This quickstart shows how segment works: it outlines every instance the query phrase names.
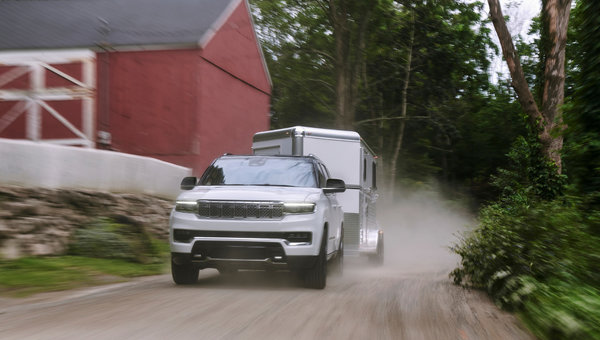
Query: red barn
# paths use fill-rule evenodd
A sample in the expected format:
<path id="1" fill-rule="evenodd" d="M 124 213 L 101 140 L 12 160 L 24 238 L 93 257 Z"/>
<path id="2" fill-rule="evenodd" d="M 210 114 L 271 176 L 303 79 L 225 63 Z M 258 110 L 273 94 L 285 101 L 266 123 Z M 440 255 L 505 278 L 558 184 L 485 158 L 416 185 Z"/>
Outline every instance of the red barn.
<path id="1" fill-rule="evenodd" d="M 271 82 L 255 32 L 247 0 L 27 0 L 2 0 L 0 4 L 0 138 L 19 138 L 61 144 L 100 148 L 153 157 L 191 168 L 197 173 L 202 171 L 214 157 L 224 153 L 249 153 L 253 133 L 269 128 Z"/>

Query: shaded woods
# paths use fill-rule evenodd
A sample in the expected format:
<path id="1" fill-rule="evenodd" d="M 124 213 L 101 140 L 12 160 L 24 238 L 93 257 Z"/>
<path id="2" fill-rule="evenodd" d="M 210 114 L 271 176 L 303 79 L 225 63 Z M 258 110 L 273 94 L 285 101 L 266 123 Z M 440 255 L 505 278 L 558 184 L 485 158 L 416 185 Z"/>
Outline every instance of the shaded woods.
<path id="1" fill-rule="evenodd" d="M 518 312 L 539 338 L 600 338 L 600 267 L 600 216 L 597 211 L 600 203 L 600 73 L 600 3 L 592 0 L 543 0 L 541 10 L 529 29 L 530 38 L 512 35 L 511 26 L 515 24 L 496 0 L 479 1 L 339 0 L 252 0 L 253 13 L 273 81 L 272 127 L 301 125 L 357 130 L 380 157 L 381 171 L 387 188 L 440 186 L 452 199 L 468 201 L 479 213 L 479 221 L 473 232 L 464 236 L 453 249 L 462 257 L 462 264 L 452 274 L 456 282 L 485 289 L 504 307 Z M 510 73 L 492 77 L 491 61 L 502 54 Z M 502 46 L 495 46 L 492 36 L 497 35 Z M 394 200 L 389 193 L 383 199 Z"/>

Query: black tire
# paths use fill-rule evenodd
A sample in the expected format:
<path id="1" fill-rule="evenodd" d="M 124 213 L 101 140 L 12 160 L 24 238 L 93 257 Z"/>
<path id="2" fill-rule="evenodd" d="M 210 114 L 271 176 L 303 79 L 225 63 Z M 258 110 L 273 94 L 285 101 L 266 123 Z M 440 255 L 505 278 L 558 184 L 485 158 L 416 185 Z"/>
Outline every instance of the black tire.
<path id="1" fill-rule="evenodd" d="M 171 267 L 172 277 L 174 282 L 179 285 L 193 284 L 198 281 L 199 268 L 195 268 L 191 263 L 177 264 L 171 259 Z"/>
<path id="2" fill-rule="evenodd" d="M 327 230 L 324 230 L 323 237 L 321 241 L 320 251 L 315 264 L 314 267 L 308 270 L 304 274 L 304 283 L 307 288 L 318 289 L 324 289 L 326 285 L 327 267 L 326 243 L 327 241 Z"/>

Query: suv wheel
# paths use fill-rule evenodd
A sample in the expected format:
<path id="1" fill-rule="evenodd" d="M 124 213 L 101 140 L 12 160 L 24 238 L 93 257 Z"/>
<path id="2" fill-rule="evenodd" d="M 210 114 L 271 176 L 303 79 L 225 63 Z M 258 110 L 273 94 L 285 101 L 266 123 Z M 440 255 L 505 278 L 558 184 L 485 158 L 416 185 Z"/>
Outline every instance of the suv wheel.
<path id="1" fill-rule="evenodd" d="M 320 251 L 316 262 L 314 267 L 306 271 L 304 276 L 305 284 L 307 288 L 319 289 L 323 289 L 326 285 L 327 263 L 326 248 L 327 236 L 327 232 L 328 231 L 324 230 L 323 237 L 321 241 Z"/>
<path id="2" fill-rule="evenodd" d="M 197 282 L 198 277 L 199 269 L 194 267 L 191 263 L 176 264 L 172 258 L 171 263 L 171 269 L 173 281 L 177 284 L 181 285 L 182 284 L 192 284 Z"/>

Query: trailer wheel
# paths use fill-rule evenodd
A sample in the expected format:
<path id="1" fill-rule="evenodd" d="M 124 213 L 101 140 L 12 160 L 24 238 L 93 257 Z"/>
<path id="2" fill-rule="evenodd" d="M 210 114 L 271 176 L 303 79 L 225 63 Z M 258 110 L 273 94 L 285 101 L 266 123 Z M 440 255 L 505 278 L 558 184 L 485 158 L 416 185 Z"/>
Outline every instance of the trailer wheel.
<path id="1" fill-rule="evenodd" d="M 384 244 L 383 237 L 380 236 L 378 239 L 377 250 L 376 248 L 376 253 L 370 256 L 369 257 L 370 262 L 375 265 L 379 266 L 383 265 L 384 261 Z"/>
<path id="2" fill-rule="evenodd" d="M 318 289 L 322 289 L 326 286 L 327 264 L 326 246 L 327 238 L 327 230 L 324 230 L 319 253 L 317 260 L 313 268 L 307 270 L 304 274 L 304 280 L 306 288 Z"/>
<path id="3" fill-rule="evenodd" d="M 198 277 L 199 269 L 194 267 L 191 263 L 177 264 L 171 259 L 171 267 L 172 277 L 174 282 L 179 285 L 192 284 L 198 281 Z"/>

